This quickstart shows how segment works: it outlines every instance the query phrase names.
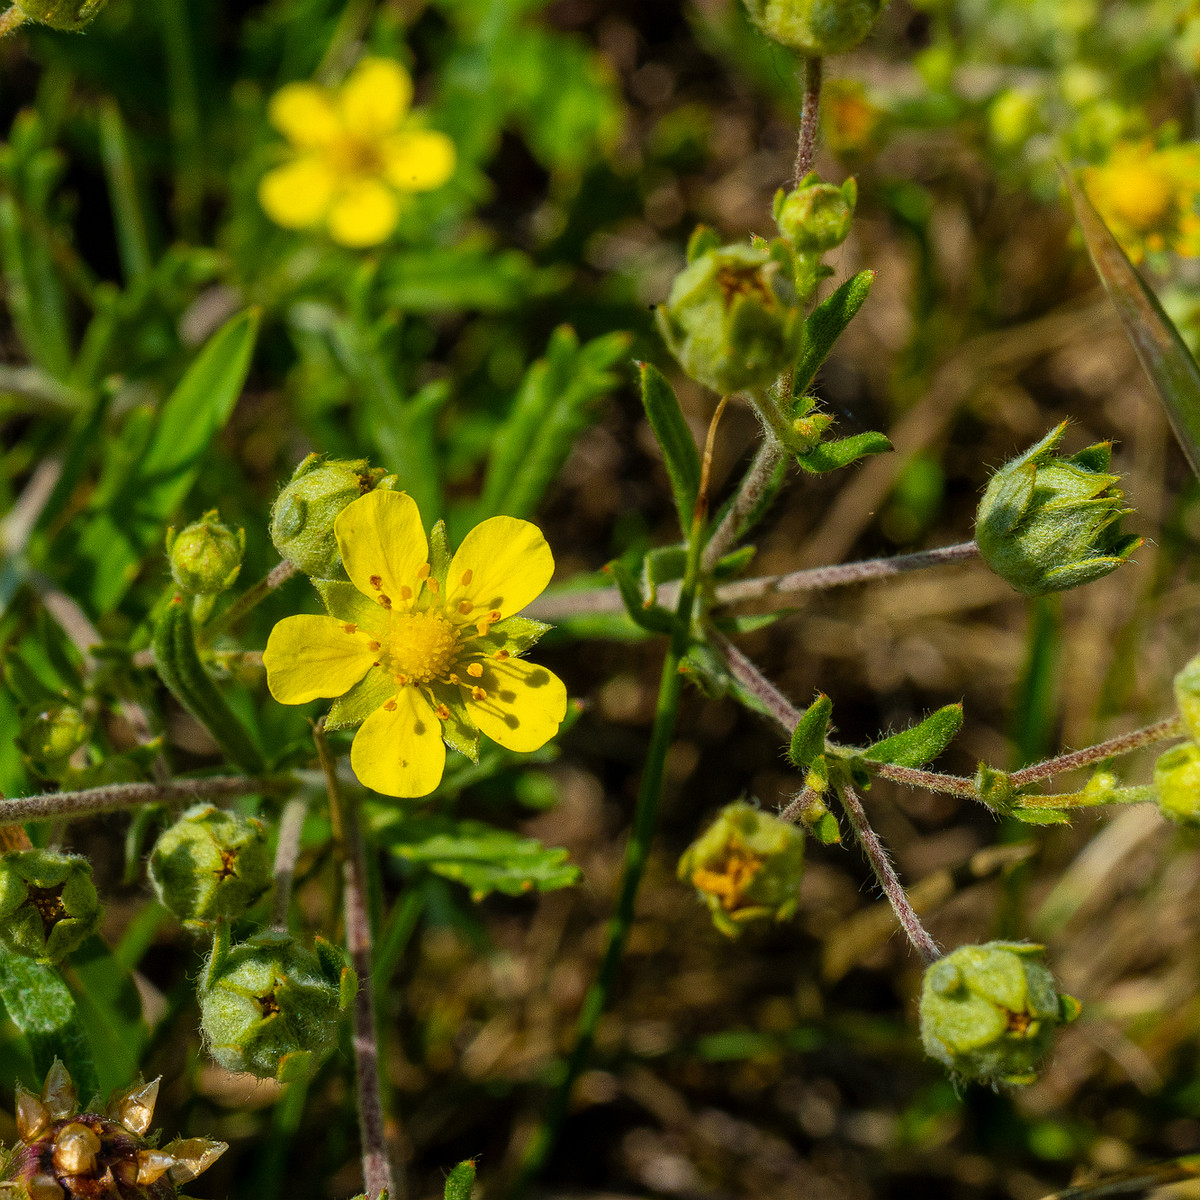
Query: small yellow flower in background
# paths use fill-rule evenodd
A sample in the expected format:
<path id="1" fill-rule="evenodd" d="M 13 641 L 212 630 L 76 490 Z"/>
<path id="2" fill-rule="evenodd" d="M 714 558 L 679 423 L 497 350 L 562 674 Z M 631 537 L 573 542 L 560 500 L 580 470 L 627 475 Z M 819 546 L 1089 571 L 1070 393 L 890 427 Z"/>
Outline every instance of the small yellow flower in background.
<path id="1" fill-rule="evenodd" d="M 868 98 L 866 90 L 861 83 L 847 79 L 835 79 L 826 84 L 822 100 L 822 115 L 825 138 L 831 150 L 839 156 L 851 156 L 864 155 L 877 149 L 886 113 Z"/>
<path id="2" fill-rule="evenodd" d="M 1200 217 L 1195 210 L 1200 191 L 1200 143 L 1190 143 L 1155 149 L 1147 142 L 1123 144 L 1115 148 L 1107 163 L 1085 169 L 1082 174 L 1085 191 L 1133 261 L 1141 261 L 1146 253 L 1170 250 L 1187 257 L 1200 256 Z"/>
<path id="3" fill-rule="evenodd" d="M 329 729 L 361 725 L 351 747 L 351 765 L 363 786 L 396 797 L 420 797 L 435 790 L 445 769 L 445 743 L 476 760 L 479 732 L 511 751 L 531 752 L 554 736 L 567 711 L 565 684 L 548 670 L 519 659 L 548 626 L 516 615 L 543 591 L 553 572 L 553 556 L 541 532 L 529 522 L 502 516 L 487 519 L 469 533 L 451 560 L 438 529 L 430 546 L 415 502 L 404 493 L 375 490 L 353 502 L 340 513 L 333 527 L 350 582 L 314 580 L 330 616 L 288 616 L 273 628 L 264 655 L 269 689 L 276 700 L 289 705 L 338 696 L 326 722 Z"/>
<path id="4" fill-rule="evenodd" d="M 361 60 L 336 92 L 313 83 L 290 83 L 274 95 L 269 106 L 270 121 L 290 141 L 290 160 L 266 174 L 258 186 L 261 205 L 274 222 L 289 229 L 306 229 L 324 225 L 333 240 L 347 247 L 360 248 L 380 244 L 395 231 L 406 194 L 439 188 L 453 175 L 456 149 L 447 135 L 418 127 L 409 111 L 413 83 L 403 67 L 391 59 L 369 58 Z"/>

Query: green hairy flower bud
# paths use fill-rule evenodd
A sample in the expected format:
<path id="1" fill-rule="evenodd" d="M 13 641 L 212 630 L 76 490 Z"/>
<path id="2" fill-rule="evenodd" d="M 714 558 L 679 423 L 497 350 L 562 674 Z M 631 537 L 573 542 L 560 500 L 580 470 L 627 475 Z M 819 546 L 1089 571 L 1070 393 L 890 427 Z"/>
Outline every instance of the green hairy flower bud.
<path id="1" fill-rule="evenodd" d="M 1031 597 L 1066 590 L 1102 577 L 1125 563 L 1142 539 L 1120 534 L 1119 519 L 1128 513 L 1117 475 L 1108 473 L 1110 446 L 1101 443 L 1065 459 L 1054 454 L 1066 427 L 1065 421 L 1029 450 L 1000 468 L 989 482 L 976 516 L 976 539 L 982 556 L 990 568 L 1018 591 Z"/>
<path id="2" fill-rule="evenodd" d="M 269 890 L 272 882 L 272 859 L 263 823 L 204 803 L 188 809 L 179 820 L 159 837 L 149 858 L 149 875 L 160 902 L 188 926 L 202 926 L 222 918 L 231 919 L 241 916 Z"/>
<path id="3" fill-rule="evenodd" d="M 60 772 L 74 752 L 87 742 L 91 733 L 90 723 L 79 709 L 72 705 L 63 703 L 29 713 L 23 720 L 17 743 L 32 765 L 41 773 L 54 775 Z"/>
<path id="4" fill-rule="evenodd" d="M 32 849 L 7 852 L 0 857 L 0 939 L 10 950 L 47 963 L 57 962 L 80 946 L 99 926 L 102 910 L 92 879 L 92 865 L 83 857 L 46 850 Z"/>
<path id="5" fill-rule="evenodd" d="M 335 948 L 318 938 L 314 953 L 289 934 L 269 930 L 231 947 L 221 932 L 229 927 L 221 925 L 198 991 L 201 1014 L 201 1030 L 213 1059 L 229 1070 L 250 1072 L 262 1078 L 294 1079 L 308 1074 L 335 1043 L 341 1014 L 353 995 L 358 983 Z"/>
<path id="6" fill-rule="evenodd" d="M 744 0 L 750 17 L 766 36 L 808 57 L 819 57 L 846 52 L 857 45 L 865 38 L 884 7 L 885 0 Z"/>
<path id="7" fill-rule="evenodd" d="M 108 0 L 19 0 L 16 6 L 28 20 L 44 24 L 56 29 L 71 32 L 83 29 L 105 6 Z"/>
<path id="8" fill-rule="evenodd" d="M 781 234 L 790 242 L 798 253 L 808 255 L 825 253 L 842 244 L 848 236 L 857 200 L 857 185 L 853 177 L 840 186 L 821 182 L 815 173 L 810 173 L 795 190 L 785 194 L 782 189 L 775 196 L 774 217 Z"/>
<path id="9" fill-rule="evenodd" d="M 1190 825 L 1200 825 L 1200 745 L 1189 741 L 1173 747 L 1159 756 L 1154 766 L 1154 783 L 1158 808 L 1165 817 L 1178 823 Z"/>
<path id="10" fill-rule="evenodd" d="M 245 545 L 244 529 L 232 530 L 220 521 L 217 510 L 211 510 L 177 534 L 173 528 L 167 531 L 166 544 L 173 580 L 184 592 L 197 595 L 216 595 L 233 585 L 240 571 Z"/>
<path id="11" fill-rule="evenodd" d="M 667 302 L 656 309 L 657 326 L 671 352 L 690 376 L 722 395 L 766 387 L 797 361 L 803 334 L 803 319 L 788 282 L 781 277 L 779 263 L 767 249 L 742 245 L 731 245 L 702 252 L 676 277 Z"/>
<path id="12" fill-rule="evenodd" d="M 1188 732 L 1193 739 L 1200 739 L 1200 655 L 1190 661 L 1174 678 L 1174 693 L 1179 713 Z"/>
<path id="13" fill-rule="evenodd" d="M 804 836 L 798 828 L 741 800 L 726 806 L 706 832 L 685 851 L 678 865 L 679 879 L 691 883 L 710 910 L 714 925 L 730 937 L 738 936 L 746 922 L 762 919 L 787 920 L 795 913 L 804 856 Z"/>
<path id="14" fill-rule="evenodd" d="M 291 480 L 282 490 L 273 507 L 271 517 L 271 538 L 280 555 L 310 577 L 325 579 L 344 577 L 333 526 L 337 517 L 346 506 L 373 488 L 384 474 L 383 470 L 370 468 L 366 460 L 327 460 L 313 453 L 296 467 Z"/>
<path id="15" fill-rule="evenodd" d="M 920 1002 L 920 1029 L 925 1052 L 961 1077 L 993 1084 L 1023 1085 L 1034 1081 L 1040 1064 L 1050 1048 L 1057 1027 L 1074 1019 L 1081 1009 L 1076 999 L 1058 993 L 1052 974 L 1044 963 L 1044 948 L 1038 945 L 995 941 L 984 944 L 962 946 L 929 966 L 925 972 Z"/>

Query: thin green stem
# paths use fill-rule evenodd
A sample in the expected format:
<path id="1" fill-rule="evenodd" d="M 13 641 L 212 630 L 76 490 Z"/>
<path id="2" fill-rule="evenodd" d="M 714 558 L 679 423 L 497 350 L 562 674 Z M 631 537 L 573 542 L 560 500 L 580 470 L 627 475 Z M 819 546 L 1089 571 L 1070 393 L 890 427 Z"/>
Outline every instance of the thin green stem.
<path id="1" fill-rule="evenodd" d="M 180 0 L 159 0 L 167 73 L 170 123 L 175 157 L 175 183 L 174 208 L 181 235 L 187 241 L 196 242 L 199 238 L 204 185 L 202 163 L 203 150 L 199 94 L 195 75 L 187 6 Z"/>
<path id="2" fill-rule="evenodd" d="M 814 167 L 816 148 L 816 141 L 819 124 L 819 112 L 823 65 L 820 56 L 804 59 L 803 80 L 803 94 L 801 120 L 794 171 L 794 183 L 798 187 L 803 179 Z"/>
<path id="3" fill-rule="evenodd" d="M 1153 785 L 1135 785 L 1108 789 L 1096 789 L 1090 792 L 1086 789 L 1080 792 L 1061 794 L 1037 794 L 1021 797 L 1018 803 L 1018 809 L 1042 809 L 1065 810 L 1083 808 L 1152 803 L 1156 802 L 1157 792 Z"/>
<path id="4" fill-rule="evenodd" d="M 1124 755 L 1159 741 L 1186 736 L 1187 732 L 1179 716 L 1173 716 L 1143 728 L 1120 735 L 1089 747 L 1051 758 L 1012 773 L 1008 778 L 1014 787 L 1023 787 L 1030 783 L 1114 757 Z"/>
<path id="5" fill-rule="evenodd" d="M 203 628 L 200 640 L 208 646 L 222 633 L 231 628 L 264 599 L 296 573 L 297 569 L 291 561 L 284 560 L 244 593 L 213 621 Z"/>

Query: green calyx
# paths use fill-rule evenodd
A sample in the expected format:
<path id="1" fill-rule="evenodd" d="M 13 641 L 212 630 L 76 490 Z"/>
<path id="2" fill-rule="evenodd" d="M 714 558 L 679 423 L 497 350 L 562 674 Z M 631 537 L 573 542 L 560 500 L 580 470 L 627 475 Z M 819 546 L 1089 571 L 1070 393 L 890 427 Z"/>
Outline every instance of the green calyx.
<path id="1" fill-rule="evenodd" d="M 1154 765 L 1154 783 L 1156 803 L 1161 813 L 1170 820 L 1182 824 L 1195 826 L 1200 825 L 1200 745 L 1193 741 L 1188 741 L 1171 748 L 1159 756 Z"/>
<path id="2" fill-rule="evenodd" d="M 1189 734 L 1194 739 L 1200 739 L 1200 654 L 1186 664 L 1174 678 L 1174 692 L 1178 711 Z"/>
<path id="3" fill-rule="evenodd" d="M 783 922 L 795 914 L 804 857 L 804 836 L 798 828 L 741 800 L 724 807 L 712 825 L 684 853 L 678 864 L 679 879 L 691 883 L 710 911 L 714 925 L 729 937 L 737 937 L 748 922 L 767 919 Z"/>
<path id="4" fill-rule="evenodd" d="M 264 826 L 259 821 L 201 803 L 189 809 L 159 837 L 149 858 L 148 873 L 160 902 L 187 926 L 202 927 L 220 919 L 237 919 L 266 894 L 272 883 L 272 858 Z"/>
<path id="5" fill-rule="evenodd" d="M 769 387 L 782 372 L 793 366 L 801 349 L 804 322 L 789 279 L 781 272 L 780 257 L 786 257 L 761 246 L 732 245 L 700 251 L 675 280 L 667 302 L 656 309 L 657 326 L 672 354 L 691 377 L 722 395 Z"/>
<path id="6" fill-rule="evenodd" d="M 76 949 L 98 928 L 103 910 L 93 883 L 91 864 L 83 857 L 46 850 L 33 849 L 7 852 L 0 857 L 0 938 L 9 949 L 45 963 L 57 962 Z"/>
<path id="7" fill-rule="evenodd" d="M 272 509 L 270 530 L 272 541 L 280 555 L 310 577 L 321 579 L 345 578 L 333 524 L 340 512 L 352 502 L 378 485 L 384 474 L 383 470 L 370 468 L 366 459 L 350 460 L 328 460 L 314 453 L 305 458 L 296 468 L 290 481 L 281 491 Z"/>
<path id="8" fill-rule="evenodd" d="M 1064 459 L 1054 454 L 1066 428 L 1065 421 L 1029 450 L 1000 468 L 991 480 L 980 503 L 976 519 L 976 540 L 986 564 L 1018 591 L 1031 597 L 1066 590 L 1102 577 L 1125 563 L 1143 539 L 1120 534 L 1119 521 L 1131 510 L 1126 507 L 1118 475 L 1108 473 L 1110 446 L 1101 443 Z"/>
<path id="9" fill-rule="evenodd" d="M 107 4 L 107 0 L 19 0 L 15 7 L 29 20 L 44 24 L 59 30 L 71 32 L 80 30 L 94 19 Z"/>
<path id="10" fill-rule="evenodd" d="M 172 528 L 167 531 L 166 544 L 172 577 L 181 590 L 192 595 L 216 595 L 233 585 L 240 571 L 245 545 L 244 529 L 239 528 L 235 531 L 221 522 L 217 510 L 211 510 L 178 533 Z"/>
<path id="11" fill-rule="evenodd" d="M 91 726 L 84 714 L 74 705 L 63 703 L 32 711 L 24 717 L 16 741 L 32 767 L 40 774 L 50 778 L 57 778 L 65 769 L 71 756 L 90 739 Z"/>
<path id="12" fill-rule="evenodd" d="M 920 1003 L 920 1031 L 925 1051 L 959 1077 L 990 1084 L 1024 1085 L 1035 1081 L 1040 1064 L 1051 1047 L 1056 1028 L 1076 1018 L 1081 1008 L 1076 1000 L 1058 994 L 1052 974 L 1044 963 L 1044 947 L 1032 944 L 995 941 L 979 945 L 962 946 L 929 966 L 924 974 Z"/>
<path id="13" fill-rule="evenodd" d="M 846 52 L 864 40 L 885 5 L 885 0 L 745 0 L 747 10 L 752 21 L 771 39 L 807 57 L 819 57 Z"/>
<path id="14" fill-rule="evenodd" d="M 202 1033 L 213 1059 L 228 1069 L 286 1081 L 310 1074 L 336 1042 L 338 1025 L 357 988 L 357 980 L 337 949 L 318 938 L 312 951 L 290 935 L 276 931 L 263 932 L 230 947 L 226 925 L 220 926 L 198 990 Z"/>
<path id="15" fill-rule="evenodd" d="M 809 255 L 825 253 L 841 245 L 849 234 L 857 199 L 857 185 L 853 177 L 840 186 L 821 182 L 816 173 L 809 173 L 795 189 L 787 193 L 780 189 L 774 200 L 774 217 L 781 234 L 798 254 Z"/>

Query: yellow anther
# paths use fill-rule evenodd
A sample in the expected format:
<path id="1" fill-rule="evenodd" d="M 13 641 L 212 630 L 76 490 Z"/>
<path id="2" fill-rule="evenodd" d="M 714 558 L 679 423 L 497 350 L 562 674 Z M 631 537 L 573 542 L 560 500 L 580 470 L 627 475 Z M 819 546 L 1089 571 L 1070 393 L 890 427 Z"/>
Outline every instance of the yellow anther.
<path id="1" fill-rule="evenodd" d="M 435 710 L 435 713 L 439 720 L 444 721 L 448 720 L 450 716 L 450 709 L 444 704 L 439 704 Z"/>
<path id="2" fill-rule="evenodd" d="M 343 625 L 344 632 L 348 634 L 352 634 L 356 632 L 358 627 L 353 623 L 348 623 Z"/>
<path id="3" fill-rule="evenodd" d="M 440 586 L 438 580 L 435 578 L 429 578 L 427 584 L 429 590 L 434 594 L 438 594 Z"/>
<path id="4" fill-rule="evenodd" d="M 505 661 L 510 657 L 510 653 L 506 650 L 501 649 L 495 652 L 493 658 L 498 661 Z"/>
<path id="5" fill-rule="evenodd" d="M 381 647 L 381 643 L 376 640 L 372 640 L 367 643 L 367 649 L 373 652 L 378 651 Z"/>
<path id="6" fill-rule="evenodd" d="M 416 570 L 416 576 L 419 581 L 424 581 L 429 577 L 431 569 L 430 564 L 424 563 Z"/>
<path id="7" fill-rule="evenodd" d="M 467 568 L 464 572 L 461 578 L 461 585 L 465 587 L 469 585 L 473 577 L 473 570 Z"/>
<path id="8" fill-rule="evenodd" d="M 410 600 L 413 594 L 412 588 L 407 585 L 402 585 L 400 591 L 401 599 L 405 601 Z"/>
<path id="9" fill-rule="evenodd" d="M 392 606 L 392 600 L 385 594 L 381 593 L 377 598 L 380 605 L 384 608 L 390 610 Z"/>
<path id="10" fill-rule="evenodd" d="M 477 623 L 476 628 L 479 637 L 486 637 L 490 630 L 490 622 L 486 620 L 483 620 Z"/>
<path id="11" fill-rule="evenodd" d="M 391 712 L 396 710 L 397 706 L 397 702 L 393 697 L 384 702 L 382 707 L 387 711 Z"/>
<path id="12" fill-rule="evenodd" d="M 378 591 L 382 589 L 382 578 L 378 575 L 373 575 L 369 577 L 369 582 L 372 587 L 373 588 Z"/>
<path id="13" fill-rule="evenodd" d="M 481 701 L 485 699 L 487 694 L 483 688 L 478 686 L 472 689 L 472 698 L 476 701 Z"/>
<path id="14" fill-rule="evenodd" d="M 473 662 L 466 667 L 467 673 L 474 678 L 482 678 L 483 670 L 482 665 L 477 662 Z"/>
<path id="15" fill-rule="evenodd" d="M 473 603 L 468 600 L 464 600 L 458 603 L 458 611 L 464 615 L 470 613 L 474 607 Z"/>

